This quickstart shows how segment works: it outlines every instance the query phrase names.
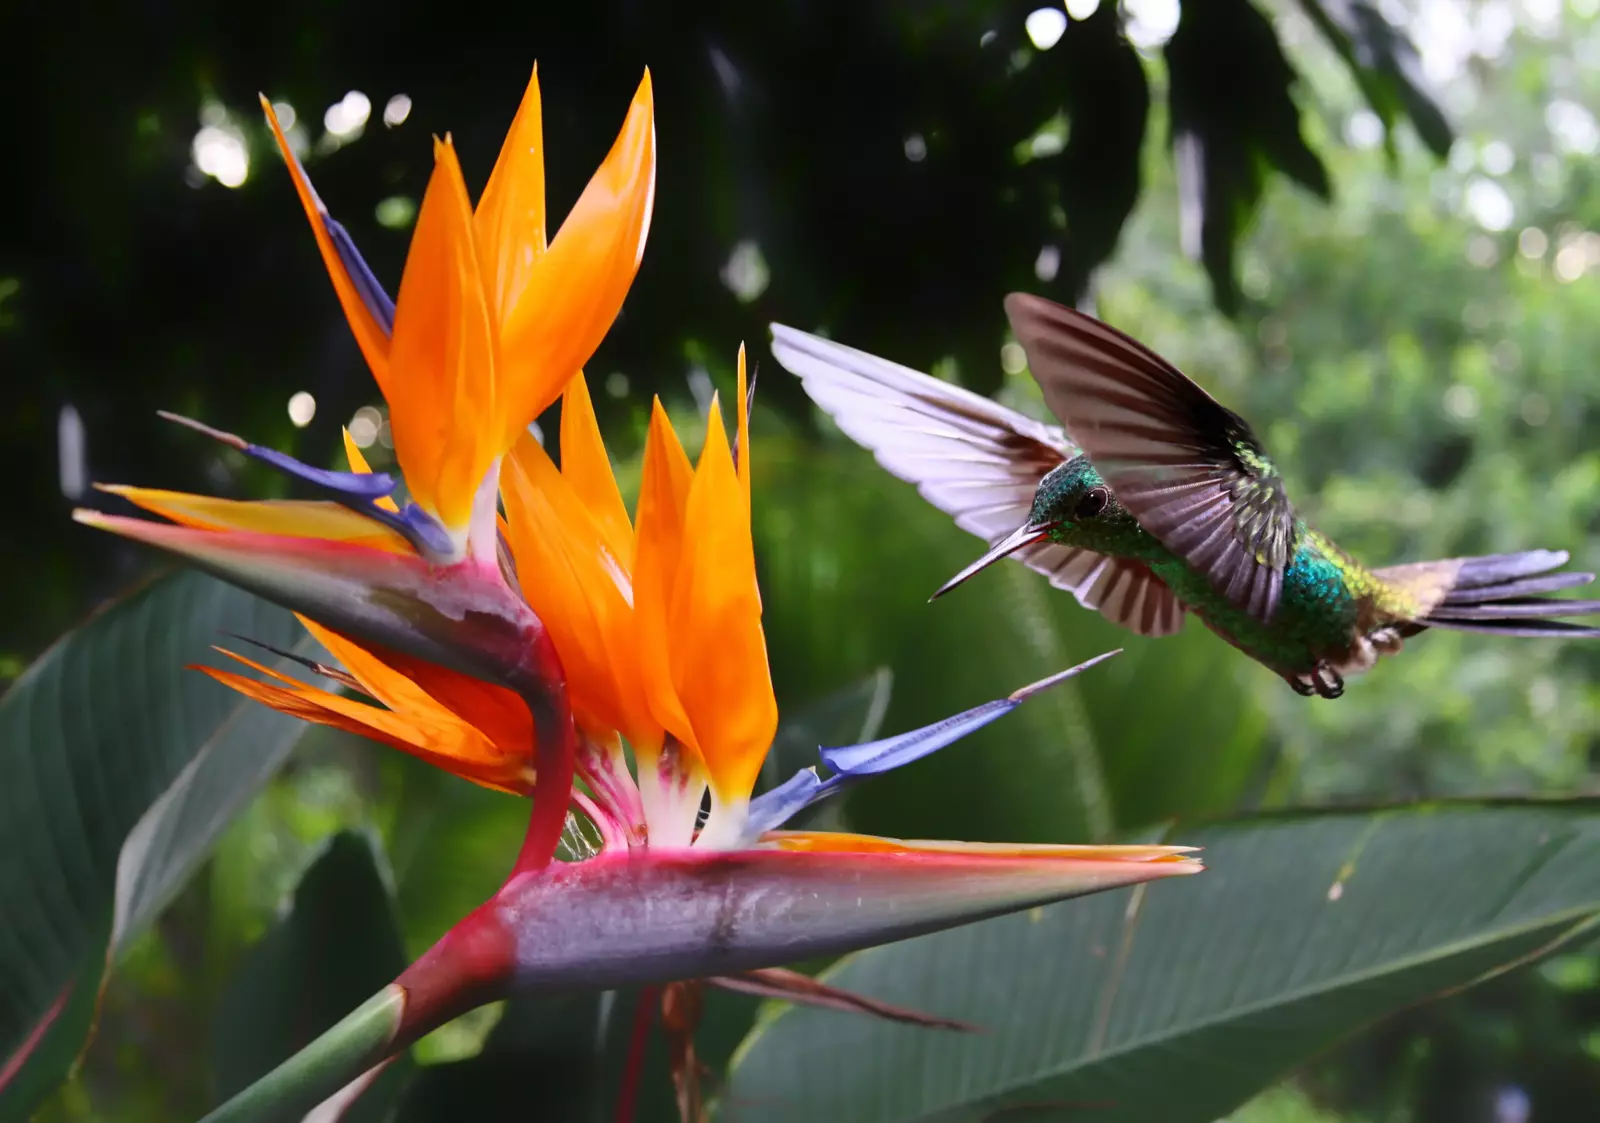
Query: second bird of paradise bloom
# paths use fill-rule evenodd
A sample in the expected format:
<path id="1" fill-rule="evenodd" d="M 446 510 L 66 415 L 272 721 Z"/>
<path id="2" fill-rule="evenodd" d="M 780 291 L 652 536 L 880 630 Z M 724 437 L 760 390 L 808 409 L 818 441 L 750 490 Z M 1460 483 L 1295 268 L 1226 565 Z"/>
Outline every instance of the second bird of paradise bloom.
<path id="1" fill-rule="evenodd" d="M 261 677 L 202 667 L 216 679 L 279 710 L 389 743 L 483 786 L 534 797 L 527 840 L 506 885 L 373 1000 L 251 1094 L 313 1103 L 450 1017 L 517 987 L 609 987 L 714 978 L 748 989 L 870 1010 L 871 1005 L 772 969 L 787 961 L 850 950 L 1102 889 L 1200 870 L 1180 846 L 994 846 L 782 830 L 799 810 L 864 778 L 916 760 L 988 723 L 1099 658 L 924 729 L 867 744 L 820 751 L 827 778 L 812 767 L 759 797 L 752 793 L 778 722 L 762 624 L 751 530 L 751 449 L 743 350 L 732 440 L 714 398 L 699 458 L 691 462 L 659 402 L 654 404 L 635 514 L 623 504 L 580 371 L 616 315 L 638 266 L 653 206 L 655 159 L 652 89 L 646 73 L 617 141 L 555 238 L 546 246 L 539 94 L 535 74 L 482 198 L 472 207 L 449 138 L 435 143 L 435 164 L 394 304 L 322 205 L 267 110 L 338 296 L 386 401 L 409 504 L 397 505 L 395 478 L 370 472 L 347 434 L 348 472 L 322 471 L 224 433 L 209 433 L 325 491 L 326 501 L 239 502 L 131 487 L 108 488 L 176 525 L 79 511 L 78 519 L 178 553 L 209 570 L 295 610 L 339 665 L 312 664 L 347 692 L 326 691 L 235 653 Z M 551 862 L 571 812 L 594 824 L 601 845 L 585 860 Z M 560 469 L 527 427 L 561 396 Z"/>

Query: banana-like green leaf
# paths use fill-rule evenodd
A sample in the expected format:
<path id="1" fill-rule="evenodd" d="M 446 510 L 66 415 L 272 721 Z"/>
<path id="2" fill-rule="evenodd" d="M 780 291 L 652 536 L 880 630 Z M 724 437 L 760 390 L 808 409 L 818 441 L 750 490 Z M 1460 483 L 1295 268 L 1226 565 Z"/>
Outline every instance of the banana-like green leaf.
<path id="1" fill-rule="evenodd" d="M 300 880 L 290 909 L 250 952 L 222 1000 L 217 1017 L 213 1057 L 219 1098 L 231 1096 L 283 1061 L 395 978 L 407 965 L 395 911 L 392 881 L 382 855 L 368 836 L 348 831 L 334 835 Z M 379 1078 L 386 1087 L 366 1090 L 340 1119 L 382 1118 L 373 1107 L 405 1079 L 406 1061 L 389 1067 Z"/>
<path id="2" fill-rule="evenodd" d="M 1210 1123 L 1329 1044 L 1386 1015 L 1541 956 L 1600 921 L 1600 802 L 1566 804 L 1442 805 L 1389 810 L 1269 816 L 1181 830 L 1182 841 L 1204 847 L 1208 873 L 1180 884 L 1137 888 L 1032 911 L 850 956 L 824 976 L 833 985 L 977 1024 L 987 1033 L 944 1034 L 811 1009 L 789 1009 L 753 1031 L 742 1047 L 720 1106 L 719 1123 L 826 1119 L 836 1123 L 963 1123 L 1004 1118 L 1092 1118 L 1099 1123 Z"/>
<path id="3" fill-rule="evenodd" d="M 219 661 L 209 647 L 236 632 L 288 649 L 306 638 L 290 614 L 206 577 L 182 574 L 160 580 L 108 608 L 55 644 L 0 699 L 0 998 L 0 1120 L 25 1119 L 68 1070 L 84 1043 L 107 964 L 166 904 L 232 817 L 277 767 L 306 726 L 235 695 L 184 664 Z"/>

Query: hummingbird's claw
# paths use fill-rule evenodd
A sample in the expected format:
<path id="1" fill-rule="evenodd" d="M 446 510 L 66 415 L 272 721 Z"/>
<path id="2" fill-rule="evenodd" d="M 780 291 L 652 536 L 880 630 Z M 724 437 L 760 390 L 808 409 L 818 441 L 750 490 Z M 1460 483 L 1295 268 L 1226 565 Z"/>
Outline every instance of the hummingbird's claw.
<path id="1" fill-rule="evenodd" d="M 1345 681 L 1341 674 L 1325 661 L 1319 661 L 1308 675 L 1285 675 L 1284 678 L 1296 693 L 1304 697 L 1316 696 L 1328 699 L 1339 698 L 1345 691 Z"/>
<path id="2" fill-rule="evenodd" d="M 1338 698 L 1344 693 L 1345 685 L 1343 677 L 1325 662 L 1319 662 L 1312 674 L 1312 679 L 1316 693 L 1323 698 L 1330 699 Z"/>

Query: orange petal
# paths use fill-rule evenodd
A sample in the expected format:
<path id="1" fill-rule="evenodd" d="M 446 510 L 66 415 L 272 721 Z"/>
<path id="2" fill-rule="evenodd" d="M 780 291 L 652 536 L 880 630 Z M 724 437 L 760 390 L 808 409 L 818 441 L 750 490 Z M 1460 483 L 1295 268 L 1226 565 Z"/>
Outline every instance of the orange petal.
<path id="1" fill-rule="evenodd" d="M 343 443 L 350 472 L 368 475 L 372 470 L 364 455 L 356 444 L 348 428 L 342 428 Z M 399 508 L 392 497 L 384 496 L 375 501 L 379 508 L 393 512 L 397 512 Z"/>
<path id="2" fill-rule="evenodd" d="M 636 551 L 634 571 L 634 610 L 641 680 L 655 719 L 693 752 L 698 753 L 694 730 L 680 700 L 674 683 L 670 611 L 683 545 L 685 511 L 694 473 L 661 403 L 656 398 L 646 443 L 636 521 Z"/>
<path id="3" fill-rule="evenodd" d="M 183 526 L 222 532 L 237 531 L 343 542 L 406 555 L 415 554 L 409 543 L 397 533 L 352 510 L 330 501 L 238 501 L 178 492 L 118 485 L 96 485 L 100 490 L 123 497 L 141 507 Z"/>
<path id="4" fill-rule="evenodd" d="M 502 350 L 499 452 L 513 447 L 528 424 L 552 404 L 570 379 L 584 366 L 615 319 L 637 270 L 649 226 L 655 191 L 655 149 L 652 86 L 647 70 L 613 148 L 578 200 L 546 252 L 531 268 L 517 302 L 500 324 Z"/>
<path id="5" fill-rule="evenodd" d="M 628 573 L 612 554 L 599 525 L 539 444 L 526 435 L 503 464 L 501 486 L 507 514 L 507 532 L 525 597 L 550 632 L 567 675 L 573 707 L 580 725 L 594 737 L 608 737 L 618 730 L 647 751 L 661 743 L 661 729 L 651 716 L 639 683 Z"/>
<path id="6" fill-rule="evenodd" d="M 393 711 L 435 721 L 453 721 L 452 715 L 427 692 L 409 678 L 390 667 L 364 647 L 304 616 L 296 614 L 297 619 L 357 681 L 364 691 Z"/>
<path id="7" fill-rule="evenodd" d="M 429 763 L 487 787 L 518 794 L 529 795 L 533 787 L 533 772 L 526 760 L 503 755 L 476 730 L 462 722 L 446 721 L 433 722 L 413 715 L 398 714 L 290 679 L 240 655 L 223 651 L 233 659 L 291 685 L 275 686 L 234 673 L 200 665 L 194 668 L 250 698 L 298 718 L 360 735 L 409 752 Z"/>
<path id="8" fill-rule="evenodd" d="M 462 722 L 487 737 L 501 755 L 531 762 L 536 754 L 533 726 L 526 704 L 512 690 L 396 651 L 366 647 L 307 618 L 296 615 L 302 624 L 352 675 L 367 692 L 394 711 L 435 722 Z"/>
<path id="9" fill-rule="evenodd" d="M 536 263 L 546 250 L 546 228 L 541 99 L 536 66 L 474 216 L 474 226 L 488 299 L 497 324 L 504 324 L 520 299 Z"/>
<path id="10" fill-rule="evenodd" d="M 381 387 L 387 380 L 390 346 L 389 336 L 362 298 L 360 288 L 341 259 L 326 226 L 329 216 L 299 161 L 292 151 L 271 103 L 263 95 L 260 100 L 277 144 L 288 168 L 297 194 L 310 221 L 319 250 L 335 287 L 336 293 L 362 353 Z"/>
<path id="11" fill-rule="evenodd" d="M 531 715 L 525 702 L 512 690 L 395 650 L 378 647 L 371 654 L 400 675 L 411 680 L 443 710 L 484 735 L 502 755 L 525 761 L 530 769 L 538 751 Z"/>
<path id="12" fill-rule="evenodd" d="M 436 165 L 421 206 L 401 284 L 387 381 L 380 384 L 388 403 L 395 451 L 413 500 L 435 516 L 458 538 L 464 536 L 479 487 L 501 449 L 495 447 L 497 408 L 494 377 L 495 337 L 485 299 L 474 240 L 472 212 L 454 149 L 448 138 L 435 143 Z"/>
<path id="13" fill-rule="evenodd" d="M 713 788 L 723 801 L 747 800 L 777 729 L 777 713 L 762 627 L 748 508 L 743 485 L 734 467 L 718 403 L 713 398 L 704 449 L 689 493 L 683 528 L 683 549 L 670 609 L 673 683 L 690 721 Z"/>
<path id="14" fill-rule="evenodd" d="M 560 435 L 561 473 L 593 518 L 613 556 L 631 573 L 634 557 L 634 539 L 633 528 L 621 496 L 598 425 L 584 375 L 580 372 L 568 385 L 563 396 Z"/>

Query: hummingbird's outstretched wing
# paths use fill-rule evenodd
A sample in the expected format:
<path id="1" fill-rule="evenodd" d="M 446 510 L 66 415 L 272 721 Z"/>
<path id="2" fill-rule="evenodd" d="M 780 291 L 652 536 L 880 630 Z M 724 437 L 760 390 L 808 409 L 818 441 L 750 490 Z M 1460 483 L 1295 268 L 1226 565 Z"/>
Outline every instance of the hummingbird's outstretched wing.
<path id="1" fill-rule="evenodd" d="M 1045 425 L 970 391 L 858 350 L 783 325 L 773 324 L 773 353 L 778 362 L 801 379 L 807 394 L 892 474 L 915 485 L 924 498 L 991 546 L 1026 522 L 1039 481 L 1047 472 L 1077 453 L 1060 427 Z M 1107 618 L 1142 635 L 1166 635 L 1181 629 L 1184 610 L 1165 584 L 1139 564 L 1047 541 L 1021 549 L 1012 555 Z"/>
<path id="2" fill-rule="evenodd" d="M 1264 622 L 1273 617 L 1279 600 L 1284 570 L 1296 546 L 1297 521 L 1278 472 L 1247 425 L 1169 363 L 1130 337 L 1088 316 L 1036 296 L 1012 293 L 1004 300 L 1007 314 L 1051 409 L 1143 528 L 1201 572 L 1233 603 Z"/>

